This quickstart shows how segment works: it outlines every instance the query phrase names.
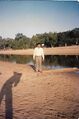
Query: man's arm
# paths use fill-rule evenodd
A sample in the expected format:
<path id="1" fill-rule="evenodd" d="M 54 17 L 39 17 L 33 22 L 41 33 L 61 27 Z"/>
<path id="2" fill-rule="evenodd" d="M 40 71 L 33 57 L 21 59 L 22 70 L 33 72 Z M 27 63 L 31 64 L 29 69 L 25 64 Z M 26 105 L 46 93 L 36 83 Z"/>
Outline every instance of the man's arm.
<path id="1" fill-rule="evenodd" d="M 35 50 L 34 48 L 33 55 L 33 60 L 35 60 Z"/>

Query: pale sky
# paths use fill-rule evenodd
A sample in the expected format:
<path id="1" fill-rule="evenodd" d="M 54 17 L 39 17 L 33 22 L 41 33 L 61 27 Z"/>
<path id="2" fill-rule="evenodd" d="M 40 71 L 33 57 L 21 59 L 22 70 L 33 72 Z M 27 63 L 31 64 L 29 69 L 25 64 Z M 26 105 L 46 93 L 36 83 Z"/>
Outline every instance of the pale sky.
<path id="1" fill-rule="evenodd" d="M 29 0 L 31 1 L 25 0 L 24 1 L 18 0 L 19 1 L 13 0 L 2 0 L 4 1 L 0 1 L 0 36 L 2 36 L 4 38 L 9 37 L 14 38 L 16 33 L 22 33 L 28 37 L 31 37 L 36 34 L 40 33 L 49 32 L 60 32 L 64 31 L 71 30 L 74 28 L 79 27 L 79 3 L 76 1 L 60 1 L 44 0 L 43 1 L 39 0 Z"/>

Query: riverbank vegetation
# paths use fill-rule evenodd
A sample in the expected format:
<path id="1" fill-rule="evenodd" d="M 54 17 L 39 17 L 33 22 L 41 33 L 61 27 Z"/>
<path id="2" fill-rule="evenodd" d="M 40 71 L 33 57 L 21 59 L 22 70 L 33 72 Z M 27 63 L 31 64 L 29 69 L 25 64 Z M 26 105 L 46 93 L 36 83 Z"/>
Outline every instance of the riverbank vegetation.
<path id="1" fill-rule="evenodd" d="M 52 32 L 46 33 L 33 35 L 32 38 L 30 38 L 21 33 L 18 33 L 16 34 L 14 39 L 10 38 L 2 38 L 0 35 L 0 49 L 21 49 L 34 48 L 36 44 L 36 43 L 41 42 L 39 43 L 44 44 L 45 47 L 51 47 L 68 46 L 75 45 L 79 45 L 79 28 L 75 28 L 75 29 L 68 31 L 56 33 L 58 32 L 54 32 L 54 33 Z"/>

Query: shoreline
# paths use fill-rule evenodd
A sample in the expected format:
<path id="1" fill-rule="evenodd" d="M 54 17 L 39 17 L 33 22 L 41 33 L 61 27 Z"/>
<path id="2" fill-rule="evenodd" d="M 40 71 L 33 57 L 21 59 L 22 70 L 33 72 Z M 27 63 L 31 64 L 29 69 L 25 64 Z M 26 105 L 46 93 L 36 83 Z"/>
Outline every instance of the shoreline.
<path id="1" fill-rule="evenodd" d="M 44 51 L 45 55 L 79 55 L 79 45 L 75 46 L 72 46 L 60 47 L 46 48 L 44 48 Z M 20 50 L 14 50 L 10 49 L 8 50 L 0 50 L 0 54 L 7 55 L 33 55 L 33 49 L 20 49 L 22 50 L 18 49 Z"/>
<path id="2" fill-rule="evenodd" d="M 71 68 L 73 67 L 64 68 L 63 66 L 63 68 L 53 69 L 48 69 L 44 67 L 43 68 L 43 73 L 47 73 L 48 71 L 48 73 L 52 72 L 50 73 L 58 72 L 62 73 L 60 72 L 74 72 L 75 70 L 75 72 L 79 71 L 79 68 L 75 67 Z M 31 66 L 33 65 L 28 64 L 24 64 L 18 63 L 7 61 L 0 61 L 1 66 L 3 64 L 4 65 L 8 65 L 6 66 L 10 65 L 12 68 L 12 66 L 17 67 L 17 70 L 19 66 L 20 68 L 23 67 L 25 67 L 23 68 L 27 70 L 29 66 L 29 70 L 30 68 L 33 72 L 31 73 L 37 73 L 33 70 L 35 69 Z"/>

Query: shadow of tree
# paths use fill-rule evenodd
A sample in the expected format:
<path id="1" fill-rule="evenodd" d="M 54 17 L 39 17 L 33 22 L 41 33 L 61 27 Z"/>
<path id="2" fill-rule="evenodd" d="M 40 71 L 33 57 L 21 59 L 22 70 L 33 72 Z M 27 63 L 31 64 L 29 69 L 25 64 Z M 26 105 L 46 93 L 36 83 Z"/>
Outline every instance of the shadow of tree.
<path id="1" fill-rule="evenodd" d="M 6 81 L 3 86 L 0 92 L 0 106 L 4 97 L 5 99 L 5 119 L 13 119 L 13 104 L 12 91 L 13 85 L 15 88 L 15 85 L 16 87 L 19 82 L 22 74 L 20 73 L 14 72 L 13 76 Z"/>

